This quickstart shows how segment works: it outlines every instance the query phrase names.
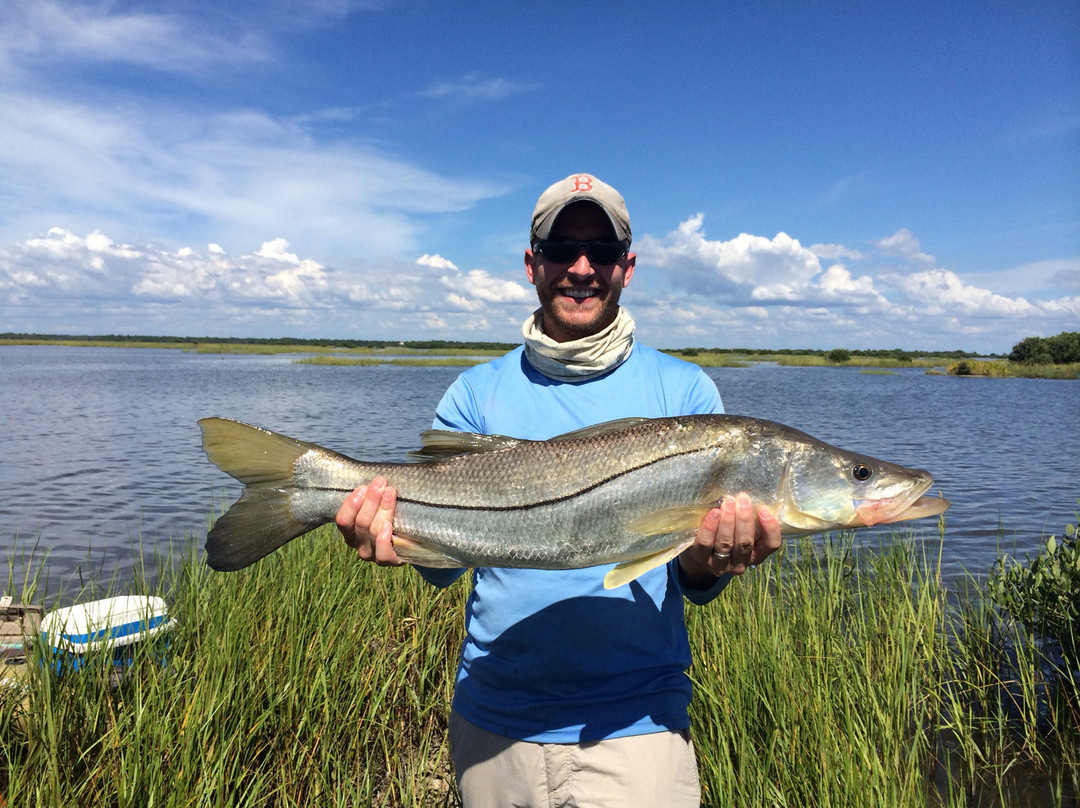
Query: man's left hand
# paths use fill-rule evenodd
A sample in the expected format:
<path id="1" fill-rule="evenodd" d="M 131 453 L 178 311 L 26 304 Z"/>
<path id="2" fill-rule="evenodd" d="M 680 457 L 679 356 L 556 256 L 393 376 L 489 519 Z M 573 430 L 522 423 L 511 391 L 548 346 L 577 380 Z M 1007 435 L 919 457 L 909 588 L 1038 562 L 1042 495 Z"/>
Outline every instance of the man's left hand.
<path id="1" fill-rule="evenodd" d="M 765 504 L 759 505 L 756 513 L 749 494 L 741 493 L 734 497 L 725 497 L 718 508 L 712 509 L 706 516 L 697 532 L 695 543 L 680 555 L 679 560 L 684 575 L 689 582 L 705 589 L 715 577 L 726 574 L 742 574 L 749 567 L 760 563 L 781 546 L 780 523 Z"/>

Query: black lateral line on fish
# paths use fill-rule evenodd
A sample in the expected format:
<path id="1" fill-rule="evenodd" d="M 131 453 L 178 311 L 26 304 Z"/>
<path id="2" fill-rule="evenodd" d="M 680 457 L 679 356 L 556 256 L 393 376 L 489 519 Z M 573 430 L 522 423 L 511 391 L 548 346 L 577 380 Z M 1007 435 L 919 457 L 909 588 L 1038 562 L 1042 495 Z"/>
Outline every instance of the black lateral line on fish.
<path id="1" fill-rule="evenodd" d="M 470 505 L 458 503 L 431 502 L 416 498 L 398 496 L 397 503 L 407 503 L 439 509 L 448 509 L 462 511 L 505 511 L 524 510 L 556 504 L 570 500 L 602 486 L 613 480 L 655 464 L 661 461 L 685 456 L 708 450 L 709 446 L 699 447 L 671 453 L 600 479 L 591 485 L 572 491 L 560 496 L 517 505 Z M 316 486 L 295 490 L 347 492 L 352 489 Z"/>

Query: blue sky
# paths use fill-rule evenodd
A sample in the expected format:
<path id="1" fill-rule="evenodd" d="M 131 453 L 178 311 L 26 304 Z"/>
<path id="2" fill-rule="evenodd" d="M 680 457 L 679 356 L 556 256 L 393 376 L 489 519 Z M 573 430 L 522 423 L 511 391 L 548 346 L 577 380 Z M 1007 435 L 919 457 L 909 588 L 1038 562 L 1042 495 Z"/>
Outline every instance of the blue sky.
<path id="1" fill-rule="evenodd" d="M 1005 353 L 1024 336 L 1080 330 L 1080 7 L 1075 2 L 721 3 L 456 3 L 330 0 L 128 2 L 5 0 L 0 13 L 0 331 L 516 341 L 536 298 L 521 269 L 532 206 L 545 186 L 573 172 L 592 171 L 625 194 L 631 214 L 639 267 L 623 298 L 644 341 L 659 346 L 953 349 Z"/>

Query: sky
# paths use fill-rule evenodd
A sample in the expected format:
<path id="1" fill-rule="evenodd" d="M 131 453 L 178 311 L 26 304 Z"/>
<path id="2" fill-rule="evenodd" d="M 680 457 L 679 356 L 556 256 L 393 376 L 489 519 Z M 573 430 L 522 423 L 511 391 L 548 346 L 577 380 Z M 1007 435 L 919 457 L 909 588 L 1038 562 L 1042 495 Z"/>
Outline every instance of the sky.
<path id="1" fill-rule="evenodd" d="M 522 264 L 535 199 L 551 182 L 590 171 L 622 191 L 630 210 L 638 268 L 622 297 L 642 341 L 659 347 L 835 348 L 1008 352 L 1020 338 L 1080 330 L 1080 6 L 1075 0 L 916 2 L 498 2 L 440 3 L 418 0 L 4 0 L 0 5 L 0 332 L 519 342 L 521 323 L 537 305 Z"/>

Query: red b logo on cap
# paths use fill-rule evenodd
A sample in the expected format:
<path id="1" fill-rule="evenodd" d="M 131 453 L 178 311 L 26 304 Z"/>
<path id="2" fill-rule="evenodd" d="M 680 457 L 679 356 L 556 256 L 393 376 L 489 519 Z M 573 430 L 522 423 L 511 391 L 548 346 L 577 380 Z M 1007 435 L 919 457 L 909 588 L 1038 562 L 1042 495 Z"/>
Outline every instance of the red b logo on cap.
<path id="1" fill-rule="evenodd" d="M 571 191 L 578 192 L 592 192 L 592 186 L 591 177 L 584 175 L 578 175 L 573 177 L 574 185 Z"/>

